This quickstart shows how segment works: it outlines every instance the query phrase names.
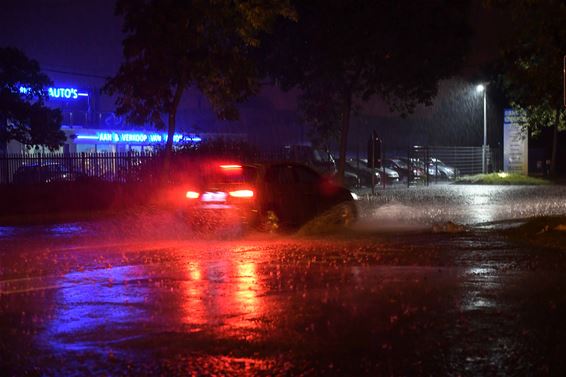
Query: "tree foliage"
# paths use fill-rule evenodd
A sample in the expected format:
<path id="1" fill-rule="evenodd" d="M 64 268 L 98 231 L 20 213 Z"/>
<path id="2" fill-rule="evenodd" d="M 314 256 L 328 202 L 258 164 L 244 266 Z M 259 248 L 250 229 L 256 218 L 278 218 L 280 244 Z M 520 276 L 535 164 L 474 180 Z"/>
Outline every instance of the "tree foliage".
<path id="1" fill-rule="evenodd" d="M 511 29 L 503 43 L 500 71 L 503 77 L 503 85 L 506 93 L 514 107 L 525 110 L 527 118 L 527 125 L 531 132 L 535 134 L 545 127 L 554 127 L 554 133 L 551 162 L 551 170 L 554 175 L 556 166 L 557 135 L 560 129 L 566 129 L 566 112 L 564 108 L 563 67 L 563 58 L 566 53 L 566 3 L 561 0 L 502 0 L 492 2 L 503 8 L 511 18 Z"/>
<path id="2" fill-rule="evenodd" d="M 456 72 L 466 50 L 468 36 L 467 19 L 468 1 L 437 0 L 417 2 L 405 1 L 367 1 L 316 0 L 307 2 L 296 2 L 299 22 L 281 22 L 269 46 L 268 72 L 285 89 L 298 86 L 302 91 L 300 104 L 305 121 L 324 135 L 340 134 L 340 175 L 343 171 L 351 113 L 360 104 L 374 96 L 379 96 L 388 104 L 391 110 L 403 114 L 411 113 L 417 104 L 430 104 L 437 91 L 437 84 L 440 79 L 449 77 Z"/>
<path id="3" fill-rule="evenodd" d="M 107 82 L 104 90 L 111 94 L 117 94 L 117 113 L 126 114 L 130 121 L 141 123 L 149 122 L 161 128 L 166 127 L 162 116 L 167 115 L 168 141 L 167 150 L 171 150 L 173 135 L 175 131 L 175 116 L 184 91 L 190 87 L 195 87 L 205 94 L 217 115 L 222 119 L 235 119 L 239 116 L 236 104 L 258 92 L 260 79 L 256 64 L 251 52 L 260 45 L 263 36 L 277 17 L 293 17 L 293 12 L 287 0 L 254 1 L 212 0 L 118 0 L 116 10 L 118 14 L 123 16 L 125 37 L 123 44 L 124 61 L 116 75 Z"/>
<path id="4" fill-rule="evenodd" d="M 65 135 L 60 129 L 62 118 L 60 111 L 46 107 L 44 103 L 47 96 L 45 89 L 52 84 L 48 77 L 40 71 L 39 65 L 36 60 L 31 60 L 21 51 L 15 48 L 0 48 L 0 142 L 7 142 L 11 140 L 15 140 L 28 146 L 46 146 L 51 149 L 59 148 L 65 140 Z M 24 88 L 24 93 L 20 92 L 20 88 Z"/>

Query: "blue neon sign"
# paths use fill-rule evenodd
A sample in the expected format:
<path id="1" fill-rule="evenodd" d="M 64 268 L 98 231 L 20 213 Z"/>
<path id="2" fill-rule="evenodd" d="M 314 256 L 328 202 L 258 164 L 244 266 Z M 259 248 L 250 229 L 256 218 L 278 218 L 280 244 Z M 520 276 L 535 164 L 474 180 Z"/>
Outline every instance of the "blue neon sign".
<path id="1" fill-rule="evenodd" d="M 142 132 L 110 131 L 103 131 L 95 133 L 97 135 L 77 135 L 76 140 L 86 140 L 95 142 L 106 143 L 137 144 L 156 144 L 166 142 L 168 138 L 167 133 L 158 133 L 152 132 L 150 133 Z M 203 140 L 197 136 L 189 136 L 175 133 L 173 137 L 173 143 L 188 142 L 199 142 Z"/>
<path id="2" fill-rule="evenodd" d="M 79 92 L 79 90 L 75 88 L 52 87 L 47 88 L 47 93 L 49 98 L 58 99 L 77 99 L 80 97 L 87 97 L 90 95 L 85 92 Z M 30 89 L 26 87 L 20 87 L 18 91 L 22 94 L 27 94 Z"/>

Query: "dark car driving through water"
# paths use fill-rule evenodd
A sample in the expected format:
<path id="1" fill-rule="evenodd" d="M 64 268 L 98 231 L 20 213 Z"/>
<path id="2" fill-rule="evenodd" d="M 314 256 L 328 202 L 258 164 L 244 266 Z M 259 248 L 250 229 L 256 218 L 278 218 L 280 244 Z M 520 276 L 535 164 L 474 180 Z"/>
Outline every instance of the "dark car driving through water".
<path id="1" fill-rule="evenodd" d="M 355 203 L 356 195 L 305 165 L 293 162 L 263 163 L 253 163 L 249 164 L 208 162 L 193 170 L 199 172 L 184 184 L 186 211 L 190 222 L 194 227 L 215 226 L 226 223 L 230 224 L 234 223 L 268 232 L 283 228 L 291 228 L 301 226 L 318 215 L 330 210 L 336 210 L 335 221 L 346 226 L 351 223 L 358 217 Z"/>

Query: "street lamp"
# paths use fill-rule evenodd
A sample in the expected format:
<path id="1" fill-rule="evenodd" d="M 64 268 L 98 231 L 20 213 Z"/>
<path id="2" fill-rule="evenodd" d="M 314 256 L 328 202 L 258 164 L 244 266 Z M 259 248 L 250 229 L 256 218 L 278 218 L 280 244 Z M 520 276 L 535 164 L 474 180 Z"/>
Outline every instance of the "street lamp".
<path id="1" fill-rule="evenodd" d="M 482 84 L 476 85 L 476 93 L 483 93 L 483 118 L 484 132 L 483 136 L 482 155 L 482 173 L 485 174 L 486 172 L 486 160 L 487 138 L 487 115 L 486 108 L 487 110 L 486 97 L 486 87 Z"/>

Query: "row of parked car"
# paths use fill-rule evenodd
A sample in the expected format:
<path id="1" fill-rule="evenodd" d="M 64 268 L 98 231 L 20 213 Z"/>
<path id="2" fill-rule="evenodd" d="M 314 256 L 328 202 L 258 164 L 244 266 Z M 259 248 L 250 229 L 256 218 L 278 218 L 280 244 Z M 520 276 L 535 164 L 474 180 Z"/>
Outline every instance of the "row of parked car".
<path id="1" fill-rule="evenodd" d="M 73 181 L 77 179 L 77 175 L 70 172 L 64 164 L 44 162 L 45 163 L 31 163 L 20 166 L 15 172 L 13 176 L 13 183 L 18 184 L 56 183 L 55 182 Z"/>
<path id="2" fill-rule="evenodd" d="M 371 187 L 372 184 L 377 185 L 385 184 L 389 185 L 408 181 L 421 181 L 427 178 L 433 180 L 444 180 L 449 181 L 454 179 L 459 173 L 458 169 L 447 165 L 440 160 L 434 158 L 427 162 L 422 161 L 418 159 L 410 159 L 399 157 L 395 158 L 387 158 L 383 160 L 382 166 L 373 169 L 369 167 L 367 159 L 347 159 L 345 167 L 346 180 L 349 186 L 356 184 L 361 187 Z"/>
<path id="3" fill-rule="evenodd" d="M 383 160 L 382 166 L 373 169 L 368 166 L 368 160 L 361 158 L 351 158 L 346 160 L 344 182 L 348 188 L 370 187 L 374 185 L 388 185 L 410 181 L 418 181 L 426 179 L 437 180 L 452 180 L 459 175 L 458 169 L 447 165 L 438 159 L 432 157 L 426 164 L 423 160 L 399 157 L 395 158 L 387 158 Z M 26 164 L 19 167 L 13 175 L 13 183 L 20 184 L 47 183 L 54 182 L 73 181 L 87 177 L 83 174 L 72 172 L 64 165 L 60 163 L 44 162 L 40 164 Z M 338 162 L 330 152 L 308 146 L 299 145 L 286 147 L 284 155 L 279 160 L 284 161 L 292 161 L 302 163 L 312 168 L 321 174 L 327 176 L 336 175 Z"/>
<path id="4" fill-rule="evenodd" d="M 459 171 L 457 168 L 449 166 L 437 158 L 431 158 L 427 161 L 423 161 L 419 159 L 397 158 L 383 160 L 385 166 L 398 171 L 403 178 L 423 179 L 427 176 L 432 179 L 447 180 L 452 180 L 459 175 Z"/>
<path id="5" fill-rule="evenodd" d="M 436 158 L 431 158 L 426 162 L 416 158 L 395 157 L 384 159 L 382 165 L 378 169 L 369 167 L 368 160 L 361 158 L 350 158 L 345 161 L 344 183 L 348 188 L 367 187 L 384 184 L 389 185 L 408 181 L 417 182 L 427 179 L 437 181 L 441 180 L 450 181 L 459 175 L 459 169 L 448 165 Z M 336 174 L 338 162 L 330 152 L 304 145 L 286 146 L 285 159 L 300 162 L 310 166 L 322 174 L 329 176 Z"/>

